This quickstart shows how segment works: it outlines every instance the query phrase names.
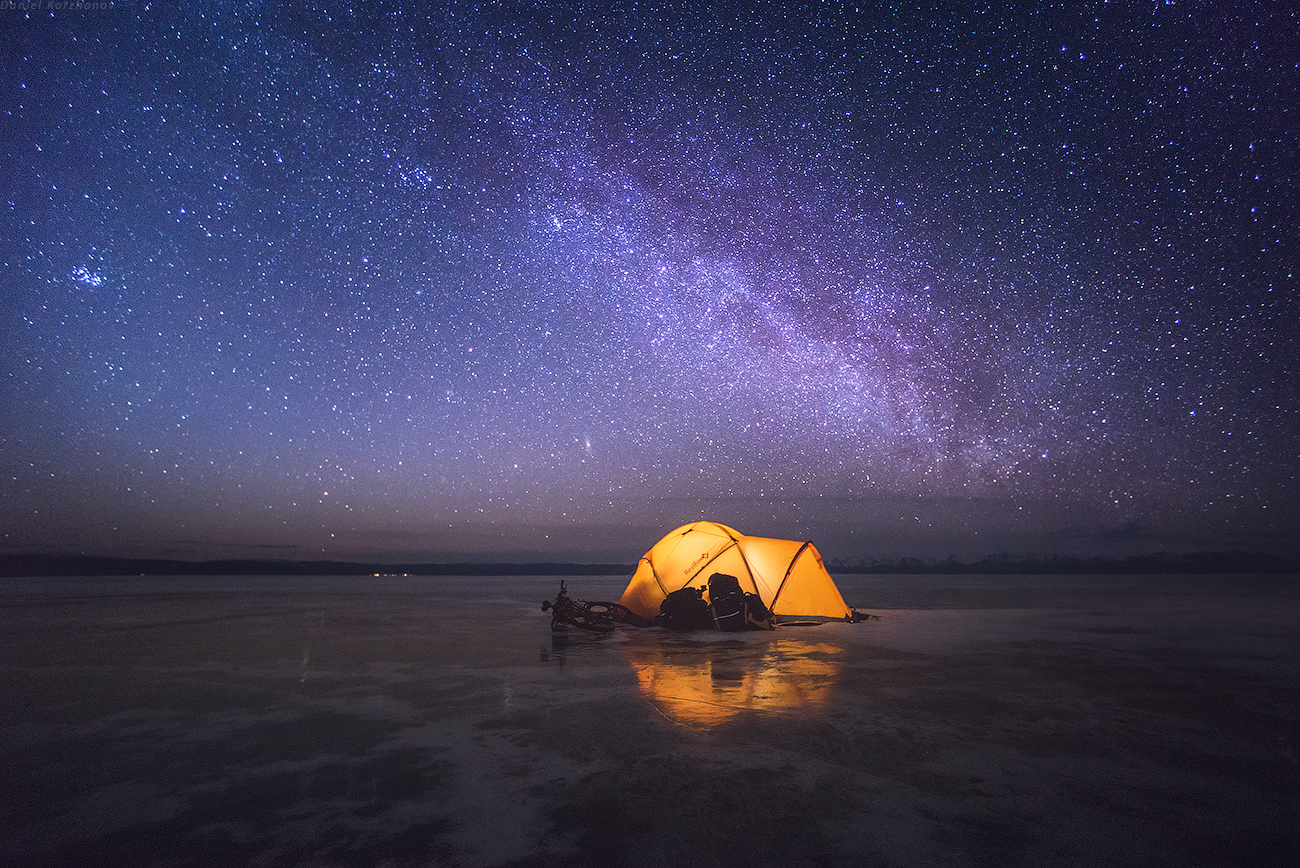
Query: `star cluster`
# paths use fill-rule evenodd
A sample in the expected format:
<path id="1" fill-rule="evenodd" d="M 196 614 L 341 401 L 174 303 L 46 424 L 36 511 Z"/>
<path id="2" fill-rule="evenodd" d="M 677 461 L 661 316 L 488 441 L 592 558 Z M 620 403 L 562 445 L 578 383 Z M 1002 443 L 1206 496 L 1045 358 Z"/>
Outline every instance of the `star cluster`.
<path id="1" fill-rule="evenodd" d="M 706 516 L 755 534 L 816 539 L 827 556 L 1288 547 L 1297 516 L 1295 265 L 1300 259 L 1300 14 L 1283 4 L 953 4 L 937 10 L 839 4 L 361 4 L 288 2 L 1 12 L 0 210 L 0 498 L 5 548 L 187 556 L 632 559 L 676 524 Z"/>

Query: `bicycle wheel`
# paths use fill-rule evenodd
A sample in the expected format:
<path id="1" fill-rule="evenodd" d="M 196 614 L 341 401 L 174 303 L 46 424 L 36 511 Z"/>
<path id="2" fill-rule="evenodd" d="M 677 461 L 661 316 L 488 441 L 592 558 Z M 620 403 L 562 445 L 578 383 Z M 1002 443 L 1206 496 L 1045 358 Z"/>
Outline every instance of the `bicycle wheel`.
<path id="1" fill-rule="evenodd" d="M 616 625 L 613 619 L 606 613 L 594 611 L 585 605 L 575 604 L 570 604 L 561 611 L 557 610 L 553 619 L 568 625 L 584 630 L 595 632 L 610 632 L 614 630 Z"/>

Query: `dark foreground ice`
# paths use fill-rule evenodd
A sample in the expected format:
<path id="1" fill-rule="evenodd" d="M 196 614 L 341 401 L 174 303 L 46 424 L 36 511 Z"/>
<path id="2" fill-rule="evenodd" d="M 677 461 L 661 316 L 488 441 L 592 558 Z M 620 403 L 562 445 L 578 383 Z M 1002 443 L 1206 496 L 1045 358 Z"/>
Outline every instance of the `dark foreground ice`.
<path id="1" fill-rule="evenodd" d="M 1298 577 L 911 577 L 843 577 L 844 596 L 881 620 L 739 635 L 679 635 L 627 630 L 606 639 L 554 639 L 539 605 L 559 584 L 552 578 L 235 578 L 5 580 L 0 593 L 0 862 L 7 865 L 632 866 L 1051 866 L 1055 865 L 1294 866 L 1300 851 L 1300 593 Z M 625 578 L 570 577 L 570 592 L 586 599 L 617 599 Z"/>

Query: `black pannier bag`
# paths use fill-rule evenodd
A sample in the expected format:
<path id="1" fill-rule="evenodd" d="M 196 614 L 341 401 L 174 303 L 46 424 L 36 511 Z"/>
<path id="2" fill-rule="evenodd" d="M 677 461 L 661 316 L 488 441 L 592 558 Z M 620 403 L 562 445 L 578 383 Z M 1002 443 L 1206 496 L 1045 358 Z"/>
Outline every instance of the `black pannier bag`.
<path id="1" fill-rule="evenodd" d="M 770 630 L 775 629 L 775 620 L 773 615 L 763 602 L 759 594 L 747 593 L 744 595 L 745 605 L 745 620 L 749 629 L 759 629 Z"/>
<path id="2" fill-rule="evenodd" d="M 745 606 L 745 596 L 736 577 L 727 574 L 715 573 L 708 579 L 708 590 L 714 617 L 718 630 L 730 632 L 739 631 L 746 629 Z"/>
<path id="3" fill-rule="evenodd" d="M 714 625 L 708 604 L 703 600 L 703 588 L 686 587 L 670 593 L 661 603 L 659 616 L 655 619 L 655 623 L 664 628 L 682 630 L 713 629 Z"/>

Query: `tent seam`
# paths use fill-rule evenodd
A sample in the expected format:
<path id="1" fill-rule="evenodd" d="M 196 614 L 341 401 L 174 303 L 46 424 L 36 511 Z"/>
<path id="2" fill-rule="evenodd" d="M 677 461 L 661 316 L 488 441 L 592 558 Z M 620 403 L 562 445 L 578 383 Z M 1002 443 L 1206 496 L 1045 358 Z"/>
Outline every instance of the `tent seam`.
<path id="1" fill-rule="evenodd" d="M 774 597 L 770 606 L 771 610 L 775 612 L 777 603 L 784 588 L 793 570 L 793 566 L 806 549 L 813 544 L 812 541 L 805 541 L 800 547 L 792 558 L 787 566 L 786 571 Z"/>
<path id="2" fill-rule="evenodd" d="M 747 568 L 749 568 L 748 562 L 744 557 L 743 550 L 740 549 L 736 540 L 733 537 L 730 544 L 719 551 L 701 565 L 691 576 L 683 587 L 692 583 L 706 567 L 710 566 L 720 555 L 734 547 L 740 551 L 741 557 L 745 563 Z"/>
<path id="3" fill-rule="evenodd" d="M 747 568 L 752 571 L 742 549 L 738 546 L 739 541 L 736 536 L 732 535 L 730 528 L 717 522 L 710 521 L 692 522 L 682 535 L 684 536 L 692 532 L 701 524 L 710 525 L 723 531 L 723 535 L 731 541 L 729 545 L 724 547 L 707 560 L 694 572 L 683 586 L 684 587 L 690 584 L 710 565 L 725 552 L 736 546 Z M 664 586 L 660 585 L 661 591 Z M 652 563 L 652 574 L 654 574 Z M 656 582 L 658 578 L 656 574 Z"/>

